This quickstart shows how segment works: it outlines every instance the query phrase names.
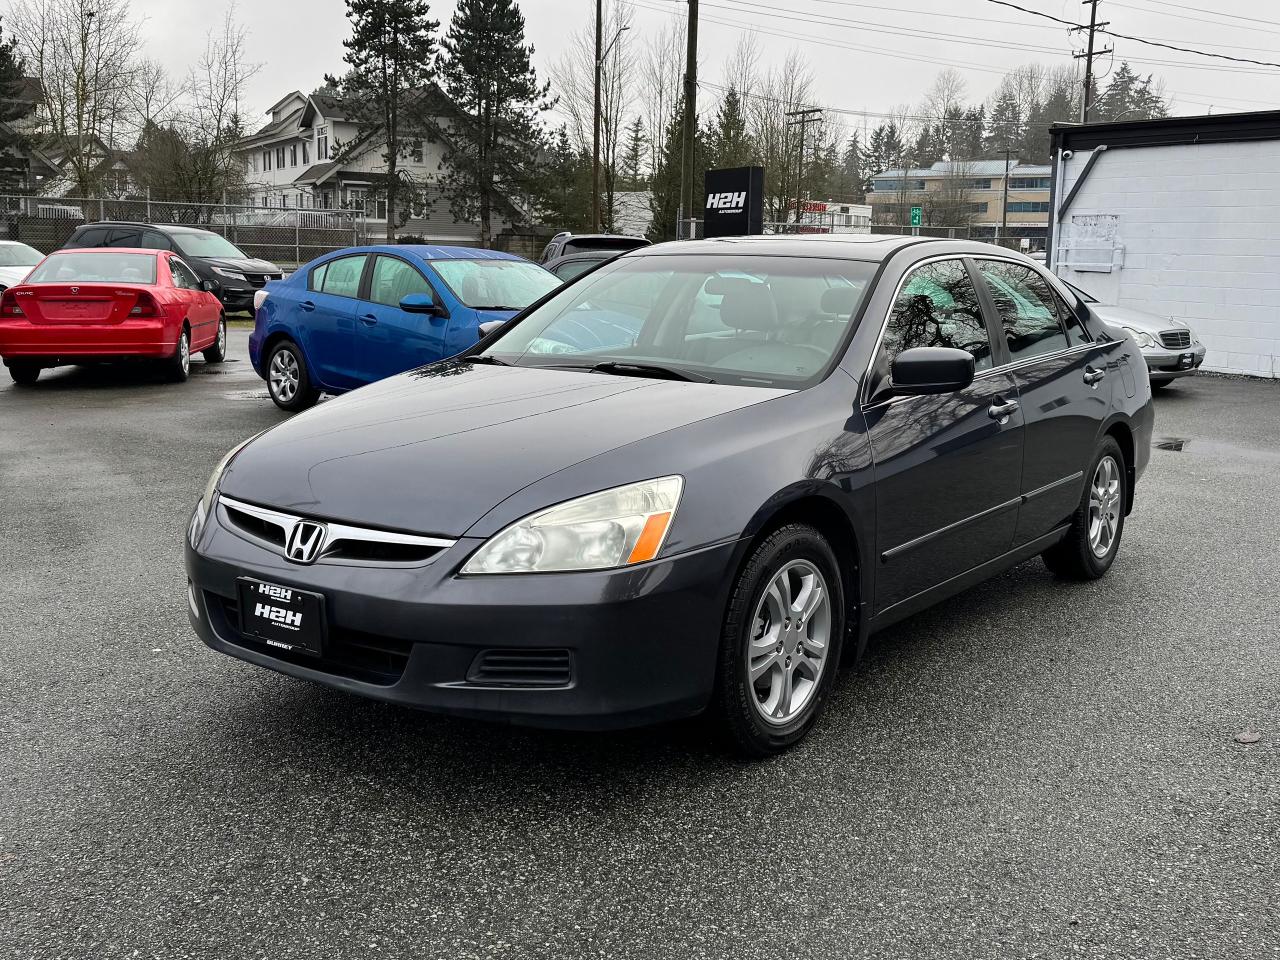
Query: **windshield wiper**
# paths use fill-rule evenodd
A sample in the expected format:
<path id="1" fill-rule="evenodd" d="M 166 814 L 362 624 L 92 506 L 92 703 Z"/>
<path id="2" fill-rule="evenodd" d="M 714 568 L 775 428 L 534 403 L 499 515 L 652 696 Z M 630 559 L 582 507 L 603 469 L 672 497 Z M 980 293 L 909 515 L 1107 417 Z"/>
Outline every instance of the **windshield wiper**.
<path id="1" fill-rule="evenodd" d="M 700 373 L 654 364 L 609 360 L 591 364 L 557 364 L 556 366 L 572 369 L 580 369 L 626 376 L 635 376 L 703 383 L 715 383 L 714 379 Z"/>
<path id="2" fill-rule="evenodd" d="M 475 354 L 460 358 L 463 362 L 510 366 L 509 362 L 492 355 Z"/>

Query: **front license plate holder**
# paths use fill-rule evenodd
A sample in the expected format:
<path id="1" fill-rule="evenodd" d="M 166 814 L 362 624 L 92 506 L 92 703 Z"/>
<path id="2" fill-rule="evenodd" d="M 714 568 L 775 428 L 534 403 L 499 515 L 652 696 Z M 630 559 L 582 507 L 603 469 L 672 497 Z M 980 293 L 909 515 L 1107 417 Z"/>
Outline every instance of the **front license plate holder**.
<path id="1" fill-rule="evenodd" d="M 275 649 L 318 657 L 323 655 L 325 632 L 323 595 L 246 577 L 238 580 L 240 627 L 242 633 Z"/>

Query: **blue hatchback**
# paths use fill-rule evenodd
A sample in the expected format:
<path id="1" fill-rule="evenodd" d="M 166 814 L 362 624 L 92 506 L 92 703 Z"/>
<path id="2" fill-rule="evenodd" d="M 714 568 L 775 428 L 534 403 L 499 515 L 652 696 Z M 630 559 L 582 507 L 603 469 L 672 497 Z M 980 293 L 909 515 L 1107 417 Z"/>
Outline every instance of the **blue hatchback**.
<path id="1" fill-rule="evenodd" d="M 271 398 L 280 408 L 295 412 L 313 404 L 321 392 L 335 394 L 456 354 L 477 342 L 481 323 L 505 320 L 558 286 L 561 281 L 547 270 L 512 254 L 474 248 L 418 245 L 382 245 L 344 249 L 314 260 L 283 280 L 271 282 L 258 294 L 254 329 L 249 344 L 252 367 L 267 381 Z"/>

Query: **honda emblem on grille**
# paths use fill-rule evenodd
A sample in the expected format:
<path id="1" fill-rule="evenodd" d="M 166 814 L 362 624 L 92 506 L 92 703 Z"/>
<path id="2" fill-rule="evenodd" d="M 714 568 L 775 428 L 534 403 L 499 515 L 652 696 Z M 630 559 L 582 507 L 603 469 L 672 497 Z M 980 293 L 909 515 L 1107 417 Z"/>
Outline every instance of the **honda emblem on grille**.
<path id="1" fill-rule="evenodd" d="M 297 563 L 306 564 L 312 563 L 318 558 L 324 545 L 327 531 L 324 524 L 303 520 L 295 524 L 288 537 L 285 552 L 286 559 Z"/>
<path id="2" fill-rule="evenodd" d="M 77 286 L 71 286 L 70 289 L 71 294 L 78 294 L 80 288 Z"/>

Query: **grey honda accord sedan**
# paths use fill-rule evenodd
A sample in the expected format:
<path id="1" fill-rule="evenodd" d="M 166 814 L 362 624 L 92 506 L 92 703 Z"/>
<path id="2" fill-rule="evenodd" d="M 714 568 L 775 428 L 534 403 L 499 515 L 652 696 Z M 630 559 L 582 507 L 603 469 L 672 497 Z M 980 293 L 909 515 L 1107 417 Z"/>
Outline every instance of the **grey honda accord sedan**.
<path id="1" fill-rule="evenodd" d="M 450 714 L 560 727 L 617 727 L 705 713 L 736 749 L 761 757 L 799 741 L 817 722 L 843 660 L 857 659 L 872 632 L 1036 555 L 1062 578 L 1061 605 L 1087 602 L 1068 583 L 1103 576 L 1114 561 L 1150 446 L 1153 407 L 1145 362 L 1132 340 L 1108 329 L 1037 264 L 1017 254 L 974 242 L 874 237 L 697 240 L 636 250 L 554 291 L 462 355 L 370 385 L 284 422 L 231 451 L 213 473 L 189 523 L 186 552 L 191 623 L 206 645 L 245 661 L 361 695 Z"/>

